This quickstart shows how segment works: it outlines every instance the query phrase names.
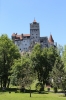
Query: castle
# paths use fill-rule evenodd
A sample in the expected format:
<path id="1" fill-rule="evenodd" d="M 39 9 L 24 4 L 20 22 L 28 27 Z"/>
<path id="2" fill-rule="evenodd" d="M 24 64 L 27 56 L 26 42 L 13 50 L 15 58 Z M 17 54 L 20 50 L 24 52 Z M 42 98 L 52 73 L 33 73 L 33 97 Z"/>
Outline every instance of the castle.
<path id="1" fill-rule="evenodd" d="M 18 33 L 13 33 L 12 35 L 12 39 L 16 46 L 17 44 L 18 47 L 20 52 L 24 52 L 22 51 L 27 52 L 29 52 L 33 47 L 36 43 L 40 43 L 42 48 L 46 47 L 55 46 L 57 45 L 55 44 L 52 36 L 51 33 L 49 38 L 47 37 L 40 37 L 40 29 L 39 22 L 38 24 L 34 18 L 34 20 L 31 24 L 30 22 L 30 34 L 23 34 L 23 33 L 20 35 L 16 34 Z"/>

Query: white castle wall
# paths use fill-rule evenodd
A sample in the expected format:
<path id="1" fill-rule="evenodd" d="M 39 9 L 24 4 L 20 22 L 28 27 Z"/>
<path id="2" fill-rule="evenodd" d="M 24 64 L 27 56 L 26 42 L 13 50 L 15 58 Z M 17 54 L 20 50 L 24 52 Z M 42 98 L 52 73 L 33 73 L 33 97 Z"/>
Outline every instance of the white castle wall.
<path id="1" fill-rule="evenodd" d="M 15 43 L 18 47 L 20 52 L 27 51 L 29 50 L 30 44 L 30 39 L 22 39 L 24 40 L 16 41 L 15 42 Z"/>

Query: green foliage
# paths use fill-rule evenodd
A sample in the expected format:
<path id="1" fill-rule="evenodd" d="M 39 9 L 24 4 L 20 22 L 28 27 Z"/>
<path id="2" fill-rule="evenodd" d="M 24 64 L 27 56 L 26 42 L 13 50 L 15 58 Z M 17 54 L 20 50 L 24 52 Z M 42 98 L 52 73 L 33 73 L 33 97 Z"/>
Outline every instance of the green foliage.
<path id="1" fill-rule="evenodd" d="M 66 44 L 63 49 L 62 45 L 61 47 L 60 45 L 57 49 L 58 53 L 58 57 L 57 55 L 54 65 L 54 67 L 52 69 L 50 76 L 53 80 L 53 83 L 52 83 L 55 91 L 56 90 L 59 88 L 63 89 L 65 92 L 66 88 Z"/>
<path id="2" fill-rule="evenodd" d="M 65 72 L 62 77 L 62 80 L 61 85 L 63 90 L 66 91 L 66 72 Z"/>
<path id="3" fill-rule="evenodd" d="M 61 86 L 61 87 L 64 92 L 66 98 L 66 72 L 65 72 L 62 77 Z"/>
<path id="4" fill-rule="evenodd" d="M 11 67 L 13 64 L 14 59 L 18 59 L 20 56 L 18 49 L 13 42 L 9 39 L 7 35 L 3 35 L 1 36 L 0 37 L 0 73 L 2 80 L 4 88 L 5 86 L 6 88 L 6 84 L 8 80 L 8 76 L 10 75 L 10 71 Z M 9 84 L 9 83 L 8 82 L 8 84 Z"/>
<path id="5" fill-rule="evenodd" d="M 53 68 L 51 72 L 50 71 L 50 75 L 51 79 L 53 79 L 52 85 L 53 83 L 54 91 L 55 91 L 59 88 L 61 88 L 62 76 L 63 78 L 64 70 L 64 66 L 63 62 L 62 62 L 60 57 L 57 57 Z"/>
<path id="6" fill-rule="evenodd" d="M 62 56 L 63 50 L 63 46 L 59 45 L 57 47 L 58 54 Z"/>
<path id="7" fill-rule="evenodd" d="M 36 86 L 36 91 L 40 92 L 44 90 L 44 85 L 41 83 L 37 83 Z"/>
<path id="8" fill-rule="evenodd" d="M 12 72 L 11 79 L 11 83 L 14 85 L 19 85 L 21 88 L 29 85 L 29 87 L 32 82 L 34 77 L 33 75 L 34 75 L 33 69 L 30 65 L 30 57 L 27 55 L 25 55 L 21 57 L 22 58 L 14 61 L 14 65 L 12 67 Z M 14 76 L 15 76 L 15 77 L 14 78 Z"/>
<path id="9" fill-rule="evenodd" d="M 45 84 L 49 77 L 49 71 L 52 71 L 52 66 L 53 68 L 57 55 L 58 57 L 57 49 L 53 48 L 55 47 L 46 48 L 42 49 L 40 45 L 41 44 L 36 44 L 33 49 L 32 53 L 31 54 L 31 63 L 35 71 L 37 72 L 38 76 L 38 80 L 44 84 Z"/>
<path id="10" fill-rule="evenodd" d="M 64 69 L 66 72 L 66 44 L 63 48 L 62 59 L 62 60 L 64 64 Z"/>
<path id="11" fill-rule="evenodd" d="M 17 59 L 16 60 L 14 60 L 14 64 L 12 65 L 12 68 L 11 68 L 12 70 L 11 70 L 11 76 L 10 76 L 10 79 L 11 81 L 10 81 L 13 85 L 18 85 L 18 80 L 17 80 L 17 77 L 19 77 L 20 72 L 19 71 L 21 70 L 21 59 L 18 59 L 18 60 Z M 18 75 L 18 76 L 17 76 Z"/>
<path id="12" fill-rule="evenodd" d="M 58 91 L 57 86 L 54 86 L 53 89 L 54 89 L 54 93 L 57 93 Z"/>

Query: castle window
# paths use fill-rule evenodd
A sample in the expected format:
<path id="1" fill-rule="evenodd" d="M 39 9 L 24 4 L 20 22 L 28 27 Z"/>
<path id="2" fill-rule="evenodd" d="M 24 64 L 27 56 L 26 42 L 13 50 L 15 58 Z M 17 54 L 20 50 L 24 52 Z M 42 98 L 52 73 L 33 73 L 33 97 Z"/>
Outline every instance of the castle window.
<path id="1" fill-rule="evenodd" d="M 21 48 L 20 49 L 21 51 Z"/>
<path id="2" fill-rule="evenodd" d="M 39 41 L 42 42 L 44 41 Z"/>

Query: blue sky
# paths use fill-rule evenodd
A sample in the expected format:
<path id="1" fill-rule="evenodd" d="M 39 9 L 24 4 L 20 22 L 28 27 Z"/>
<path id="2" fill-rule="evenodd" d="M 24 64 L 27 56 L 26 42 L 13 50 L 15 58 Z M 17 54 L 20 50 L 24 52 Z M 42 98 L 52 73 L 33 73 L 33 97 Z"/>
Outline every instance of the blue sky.
<path id="1" fill-rule="evenodd" d="M 36 21 L 40 23 L 40 36 L 45 36 L 49 37 L 51 32 L 54 39 L 54 41 L 61 45 L 65 45 L 66 43 L 66 0 L 0 0 L 0 35 L 5 33 L 8 34 L 9 38 L 11 38 L 12 33 L 16 33 L 21 34 L 21 33 L 28 34 L 30 33 L 30 29 L 29 24 L 33 22 L 35 16 Z"/>

